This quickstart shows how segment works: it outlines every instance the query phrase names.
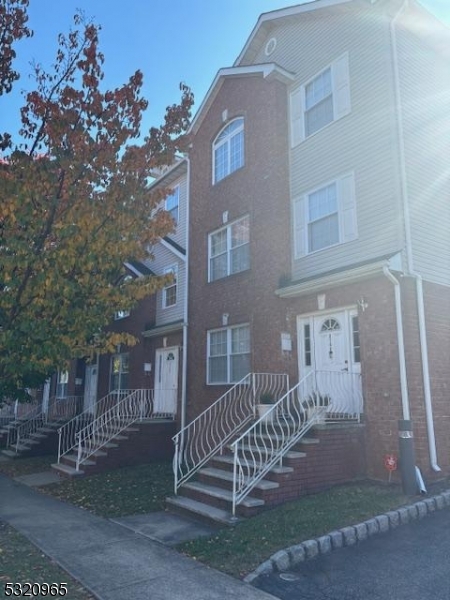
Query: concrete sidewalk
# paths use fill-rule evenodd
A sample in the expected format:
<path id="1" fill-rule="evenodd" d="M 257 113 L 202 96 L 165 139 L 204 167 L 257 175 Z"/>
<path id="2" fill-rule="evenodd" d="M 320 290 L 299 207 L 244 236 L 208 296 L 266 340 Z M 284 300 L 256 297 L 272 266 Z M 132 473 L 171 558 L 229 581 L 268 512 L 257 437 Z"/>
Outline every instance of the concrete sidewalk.
<path id="1" fill-rule="evenodd" d="M 144 600 L 274 600 L 273 596 L 179 554 L 171 548 L 111 521 L 93 515 L 83 510 L 39 493 L 20 483 L 0 475 L 0 519 L 10 524 L 60 565 L 100 600 L 123 600 L 127 598 L 138 598 Z"/>

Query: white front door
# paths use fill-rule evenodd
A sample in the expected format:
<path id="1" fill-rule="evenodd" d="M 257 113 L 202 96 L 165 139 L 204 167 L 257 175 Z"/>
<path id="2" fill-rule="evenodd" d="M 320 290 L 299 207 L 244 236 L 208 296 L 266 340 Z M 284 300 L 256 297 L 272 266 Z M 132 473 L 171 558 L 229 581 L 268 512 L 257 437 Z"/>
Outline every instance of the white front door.
<path id="1" fill-rule="evenodd" d="M 96 363 L 92 365 L 86 365 L 85 376 L 84 400 L 83 409 L 85 411 L 89 411 L 94 415 L 97 396 L 98 367 Z"/>
<path id="2" fill-rule="evenodd" d="M 332 404 L 330 411 L 334 413 L 349 414 L 358 414 L 362 409 L 361 373 L 358 318 L 356 310 L 345 310 L 340 312 L 315 314 L 308 317 L 298 317 L 299 363 L 300 379 L 312 371 L 306 382 L 305 389 L 315 389 L 322 396 L 328 396 Z"/>
<path id="3" fill-rule="evenodd" d="M 48 413 L 49 402 L 50 392 L 50 386 L 51 380 L 47 379 L 45 382 L 43 390 L 42 405 L 42 410 L 44 414 Z"/>
<path id="4" fill-rule="evenodd" d="M 154 401 L 154 413 L 164 415 L 175 415 L 177 407 L 178 373 L 179 351 L 178 347 L 164 348 L 156 350 L 155 392 Z"/>

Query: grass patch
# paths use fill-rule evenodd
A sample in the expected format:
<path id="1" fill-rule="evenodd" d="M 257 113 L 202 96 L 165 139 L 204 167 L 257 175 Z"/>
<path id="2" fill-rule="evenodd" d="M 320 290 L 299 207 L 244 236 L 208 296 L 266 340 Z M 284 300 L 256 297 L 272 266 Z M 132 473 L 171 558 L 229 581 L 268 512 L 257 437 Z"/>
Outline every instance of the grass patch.
<path id="1" fill-rule="evenodd" d="M 6 523 L 0 522 L 0 593 L 4 593 L 4 584 L 9 583 L 67 583 L 68 592 L 64 597 L 68 600 L 95 600 L 77 581 L 71 578 L 66 572 Z"/>
<path id="2" fill-rule="evenodd" d="M 242 577 L 279 550 L 325 534 L 335 529 L 357 523 L 405 504 L 408 500 L 400 491 L 398 487 L 390 487 L 368 483 L 359 483 L 336 487 L 324 492 L 293 501 L 265 512 L 234 527 L 221 530 L 214 536 L 180 544 L 177 549 L 187 555 L 215 568 L 237 577 Z"/>
<path id="3" fill-rule="evenodd" d="M 171 462 L 160 462 L 118 469 L 80 479 L 68 480 L 61 483 L 42 486 L 39 490 L 106 518 L 146 513 L 163 510 L 165 498 L 173 493 L 173 474 Z"/>
<path id="4" fill-rule="evenodd" d="M 12 477 L 37 473 L 50 470 L 52 463 L 56 462 L 55 456 L 42 456 L 26 458 L 19 458 L 0 462 L 0 473 Z"/>

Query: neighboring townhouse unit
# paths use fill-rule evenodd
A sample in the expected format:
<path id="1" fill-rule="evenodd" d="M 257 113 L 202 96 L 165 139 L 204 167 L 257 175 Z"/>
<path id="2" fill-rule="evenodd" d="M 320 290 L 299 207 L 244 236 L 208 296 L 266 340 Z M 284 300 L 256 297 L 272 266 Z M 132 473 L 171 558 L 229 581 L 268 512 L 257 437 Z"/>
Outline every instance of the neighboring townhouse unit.
<path id="1" fill-rule="evenodd" d="M 185 387 L 183 373 L 183 349 L 186 335 L 185 316 L 187 308 L 186 290 L 187 188 L 187 161 L 179 157 L 172 166 L 160 172 L 152 185 L 153 190 L 163 189 L 170 192 L 155 210 L 167 209 L 174 221 L 174 230 L 149 249 L 148 259 L 142 262 L 131 260 L 124 265 L 124 274 L 119 284 L 125 284 L 128 277 L 172 275 L 165 287 L 156 293 L 143 299 L 130 311 L 121 311 L 111 316 L 110 331 L 131 333 L 139 341 L 132 347 L 118 346 L 116 353 L 97 356 L 94 360 L 74 360 L 67 371 L 57 373 L 44 387 L 42 406 L 8 438 L 11 453 L 48 452 L 59 448 L 57 469 L 66 475 L 94 472 L 103 468 L 173 457 L 172 437 L 183 422 L 181 405 Z M 43 429 L 51 439 L 44 443 Z"/>
<path id="2" fill-rule="evenodd" d="M 205 503 L 250 515 L 253 510 L 359 476 L 385 479 L 384 455 L 399 453 L 398 420 L 411 420 L 417 463 L 426 480 L 450 474 L 450 381 L 448 371 L 450 348 L 450 213 L 449 192 L 450 108 L 449 31 L 415 1 L 318 0 L 262 15 L 233 67 L 220 69 L 193 121 L 190 159 L 190 249 L 188 383 L 188 419 L 195 419 L 178 435 L 175 467 L 179 496 L 171 503 L 179 508 L 206 513 Z M 275 402 L 269 420 L 253 424 L 258 396 L 270 394 Z M 226 511 L 215 516 L 227 521 Z"/>

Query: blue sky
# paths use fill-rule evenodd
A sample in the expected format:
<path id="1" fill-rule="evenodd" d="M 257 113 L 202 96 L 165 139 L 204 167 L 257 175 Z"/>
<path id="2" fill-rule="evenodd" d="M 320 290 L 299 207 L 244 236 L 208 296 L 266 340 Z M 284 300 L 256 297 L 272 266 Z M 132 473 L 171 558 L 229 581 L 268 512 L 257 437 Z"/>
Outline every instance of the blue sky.
<path id="1" fill-rule="evenodd" d="M 296 4 L 295 0 L 227 0 L 223 2 L 216 0 L 30 0 L 29 25 L 35 32 L 33 39 L 20 42 L 17 47 L 18 57 L 16 66 L 22 73 L 22 77 L 16 85 L 14 93 L 0 99 L 0 130 L 14 131 L 19 108 L 23 104 L 19 90 L 32 89 L 32 83 L 28 78 L 30 61 L 34 59 L 46 66 L 50 66 L 56 53 L 58 32 L 67 32 L 72 24 L 72 17 L 78 7 L 102 26 L 100 45 L 105 55 L 105 86 L 110 88 L 121 84 L 138 68 L 144 72 L 144 96 L 151 102 L 144 123 L 147 128 L 161 123 L 166 105 L 179 101 L 178 83 L 182 80 L 193 89 L 198 107 L 219 68 L 233 65 L 261 13 Z M 450 26 L 450 0 L 422 0 L 422 4 Z"/>

